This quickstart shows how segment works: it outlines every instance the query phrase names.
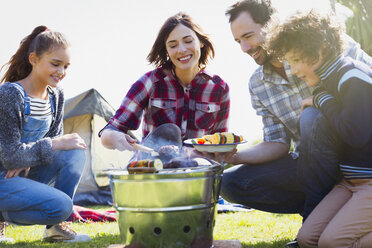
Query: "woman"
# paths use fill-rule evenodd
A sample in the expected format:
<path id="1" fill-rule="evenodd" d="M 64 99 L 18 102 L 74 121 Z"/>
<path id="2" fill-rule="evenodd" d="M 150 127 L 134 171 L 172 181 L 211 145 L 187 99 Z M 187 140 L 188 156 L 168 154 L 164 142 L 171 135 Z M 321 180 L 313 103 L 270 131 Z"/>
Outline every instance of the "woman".
<path id="1" fill-rule="evenodd" d="M 116 113 L 100 133 L 103 145 L 109 149 L 128 150 L 134 151 L 133 145 L 136 141 L 127 134 L 127 130 L 136 130 L 139 126 L 144 112 L 143 135 L 144 139 L 143 143 L 157 150 L 162 145 L 174 144 L 180 146 L 184 139 L 199 137 L 208 134 L 227 131 L 227 123 L 229 112 L 229 87 L 219 76 L 208 73 L 204 70 L 209 58 L 214 58 L 214 48 L 209 38 L 193 20 L 190 16 L 184 13 L 179 13 L 166 20 L 160 31 L 147 58 L 149 62 L 155 65 L 156 69 L 145 74 L 138 81 L 133 84 Z"/>

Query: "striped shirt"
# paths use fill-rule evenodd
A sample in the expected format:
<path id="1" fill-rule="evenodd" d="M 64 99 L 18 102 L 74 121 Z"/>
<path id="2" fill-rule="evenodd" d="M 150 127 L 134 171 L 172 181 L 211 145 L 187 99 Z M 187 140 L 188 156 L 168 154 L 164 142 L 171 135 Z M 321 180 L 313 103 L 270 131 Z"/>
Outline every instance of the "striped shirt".
<path id="1" fill-rule="evenodd" d="M 262 117 L 263 125 L 263 131 L 264 141 L 269 142 L 278 142 L 290 144 L 293 140 L 295 147 L 300 137 L 297 126 L 298 119 L 300 115 L 302 100 L 310 96 L 313 89 L 308 87 L 304 81 L 291 74 L 290 65 L 284 61 L 283 65 L 288 79 L 288 81 L 284 79 L 273 69 L 269 63 L 259 67 L 256 70 L 250 78 L 249 87 L 252 105 L 258 115 Z M 347 35 L 344 36 L 346 47 L 344 54 L 372 66 L 372 59 L 364 51 L 360 49 L 360 45 Z"/>
<path id="2" fill-rule="evenodd" d="M 134 83 L 125 97 L 116 113 L 110 120 L 108 124 L 105 128 L 115 129 L 125 132 L 129 130 L 135 130 L 139 127 L 142 117 L 144 118 L 143 127 L 143 137 L 145 137 L 155 128 L 166 123 L 174 123 L 180 127 L 182 134 L 182 139 L 186 139 L 198 137 L 208 134 L 227 131 L 230 102 L 229 93 L 229 87 L 219 76 L 210 74 L 204 70 L 197 74 L 188 87 L 184 87 L 180 84 L 173 70 L 158 68 L 143 75 L 138 81 Z"/>
<path id="3" fill-rule="evenodd" d="M 372 69 L 365 65 L 351 59 L 339 56 L 327 60 L 322 66 L 315 71 L 321 79 L 320 86 L 316 91 L 313 100 L 314 106 L 318 108 L 328 120 L 343 142 L 343 151 L 340 155 L 340 168 L 346 180 L 355 179 L 372 178 L 372 80 Z"/>
<path id="4" fill-rule="evenodd" d="M 348 165 L 340 164 L 340 169 L 343 175 L 346 180 L 355 179 L 372 179 L 372 168 L 363 167 L 349 166 Z"/>
<path id="5" fill-rule="evenodd" d="M 30 107 L 31 113 L 30 111 L 30 116 L 35 117 L 50 117 L 52 116 L 50 99 L 48 96 L 46 100 L 45 100 L 37 98 L 33 98 L 29 97 L 30 101 Z"/>

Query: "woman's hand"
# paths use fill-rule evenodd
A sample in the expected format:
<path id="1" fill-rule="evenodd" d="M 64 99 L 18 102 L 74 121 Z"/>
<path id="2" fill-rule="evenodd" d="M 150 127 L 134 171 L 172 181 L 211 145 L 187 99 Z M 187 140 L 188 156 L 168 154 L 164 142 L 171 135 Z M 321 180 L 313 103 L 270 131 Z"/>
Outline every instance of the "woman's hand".
<path id="1" fill-rule="evenodd" d="M 71 133 L 73 134 L 68 134 L 53 138 L 52 141 L 52 149 L 55 150 L 63 150 L 82 149 L 86 149 L 86 145 L 83 139 L 76 133 Z"/>
<path id="2" fill-rule="evenodd" d="M 105 130 L 104 130 L 101 136 L 101 139 L 102 143 L 106 148 L 111 149 L 116 149 L 120 151 L 124 151 L 126 150 L 133 151 L 135 150 L 132 145 L 137 141 L 129 136 L 131 135 L 126 134 L 122 132 L 108 129 L 107 129 Z"/>
<path id="3" fill-rule="evenodd" d="M 303 100 L 302 101 L 301 111 L 302 111 L 307 107 L 313 106 L 313 96 L 310 96 L 308 97 Z"/>
<path id="4" fill-rule="evenodd" d="M 30 167 L 25 167 L 27 168 L 21 168 L 8 170 L 5 176 L 5 179 L 12 178 L 18 176 L 23 170 L 24 172 L 24 177 L 27 177 L 29 173 L 30 169 Z"/>

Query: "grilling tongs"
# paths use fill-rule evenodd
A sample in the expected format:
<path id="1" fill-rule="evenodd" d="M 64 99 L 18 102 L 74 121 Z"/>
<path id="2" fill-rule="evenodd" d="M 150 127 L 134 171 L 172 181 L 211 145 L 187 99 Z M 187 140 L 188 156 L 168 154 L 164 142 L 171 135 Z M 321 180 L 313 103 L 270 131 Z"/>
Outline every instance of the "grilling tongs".
<path id="1" fill-rule="evenodd" d="M 137 150 L 147 153 L 151 154 L 152 157 L 156 157 L 159 156 L 159 153 L 154 151 L 155 150 L 151 148 L 140 144 L 135 143 L 132 145 L 135 150 Z"/>

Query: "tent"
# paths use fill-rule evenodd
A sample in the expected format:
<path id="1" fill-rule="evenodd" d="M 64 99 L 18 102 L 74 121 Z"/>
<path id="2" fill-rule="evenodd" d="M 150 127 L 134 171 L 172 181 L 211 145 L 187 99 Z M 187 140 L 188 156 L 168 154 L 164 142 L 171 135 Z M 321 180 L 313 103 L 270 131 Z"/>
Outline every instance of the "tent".
<path id="1" fill-rule="evenodd" d="M 74 204 L 81 205 L 112 204 L 112 199 L 109 186 L 109 178 L 104 174 L 104 170 L 112 168 L 121 168 L 125 166 L 133 154 L 133 152 L 127 151 L 122 152 L 115 150 L 111 150 L 104 148 L 97 133 L 105 126 L 107 122 L 113 115 L 115 111 L 111 105 L 93 88 L 72 98 L 66 100 L 64 110 L 64 134 L 73 133 L 78 133 L 84 140 L 87 145 L 86 156 L 86 162 L 82 177 L 77 189 L 74 199 Z M 128 133 L 133 137 L 133 133 Z"/>

